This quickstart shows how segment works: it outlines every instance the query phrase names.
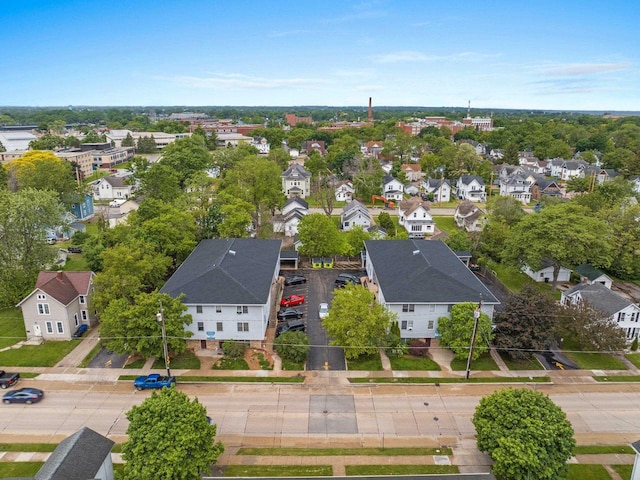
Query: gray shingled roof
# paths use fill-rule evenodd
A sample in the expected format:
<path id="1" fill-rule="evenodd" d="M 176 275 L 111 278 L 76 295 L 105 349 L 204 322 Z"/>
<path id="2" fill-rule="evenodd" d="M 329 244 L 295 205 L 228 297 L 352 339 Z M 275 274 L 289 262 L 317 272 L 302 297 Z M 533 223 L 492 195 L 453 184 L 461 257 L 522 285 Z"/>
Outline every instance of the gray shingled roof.
<path id="1" fill-rule="evenodd" d="M 374 267 L 378 282 L 387 303 L 447 303 L 478 302 L 481 293 L 483 303 L 499 304 L 498 300 L 493 295 L 461 261 L 451 249 L 441 241 L 425 240 L 374 240 L 365 242 L 367 257 Z"/>
<path id="2" fill-rule="evenodd" d="M 579 292 L 583 300 L 587 302 L 591 307 L 608 315 L 612 315 L 632 304 L 629 300 L 617 294 L 600 283 L 589 284 L 581 283 L 563 292 L 565 297 L 572 296 L 573 293 Z"/>
<path id="3" fill-rule="evenodd" d="M 309 178 L 312 174 L 305 169 L 301 165 L 296 163 L 292 163 L 289 167 L 281 176 L 287 178 L 298 178 L 300 177 L 305 178 Z"/>
<path id="4" fill-rule="evenodd" d="M 261 305 L 267 302 L 274 274 L 279 263 L 281 240 L 245 239 L 206 239 L 200 243 L 167 282 L 160 291 L 176 297 L 182 293 L 186 294 L 184 304 L 230 304 Z"/>

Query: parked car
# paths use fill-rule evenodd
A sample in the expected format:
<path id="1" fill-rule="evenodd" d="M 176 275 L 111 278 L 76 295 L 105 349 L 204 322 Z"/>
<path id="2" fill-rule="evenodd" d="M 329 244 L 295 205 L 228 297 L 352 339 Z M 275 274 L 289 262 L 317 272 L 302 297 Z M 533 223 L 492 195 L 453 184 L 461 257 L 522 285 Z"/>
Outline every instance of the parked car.
<path id="1" fill-rule="evenodd" d="M 360 279 L 356 276 L 351 274 L 346 273 L 342 273 L 338 275 L 335 281 L 335 286 L 341 288 L 345 286 L 349 283 L 356 285 L 360 285 L 361 283 Z"/>
<path id="2" fill-rule="evenodd" d="M 328 316 L 329 311 L 329 307 L 328 303 L 320 303 L 319 306 L 319 318 L 322 319 L 323 319 Z"/>
<path id="3" fill-rule="evenodd" d="M 298 309 L 290 308 L 282 308 L 278 311 L 277 316 L 277 320 L 283 320 L 298 319 L 302 318 L 303 314 L 302 310 Z"/>
<path id="4" fill-rule="evenodd" d="M 70 246 L 66 248 L 69 253 L 82 253 L 83 251 L 81 247 L 75 246 Z"/>
<path id="5" fill-rule="evenodd" d="M 10 373 L 0 369 L 0 386 L 2 389 L 6 389 L 17 384 L 20 378 L 20 373 Z"/>
<path id="6" fill-rule="evenodd" d="M 74 338 L 79 338 L 83 336 L 87 331 L 88 330 L 88 326 L 85 324 L 80 324 L 77 329 L 73 335 Z"/>
<path id="7" fill-rule="evenodd" d="M 285 323 L 284 323 L 277 326 L 276 331 L 276 337 L 286 332 L 293 331 L 300 331 L 304 332 L 306 328 L 305 323 L 300 320 L 297 320 Z"/>
<path id="8" fill-rule="evenodd" d="M 16 403 L 23 403 L 30 404 L 38 402 L 43 398 L 44 394 L 42 390 L 36 388 L 28 387 L 17 389 L 4 394 L 3 399 L 3 403 L 7 404 Z"/>
<path id="9" fill-rule="evenodd" d="M 150 389 L 160 389 L 164 387 L 170 387 L 175 386 L 176 381 L 176 377 L 172 376 L 162 376 L 159 374 L 149 374 L 151 375 L 141 376 L 137 377 L 134 382 L 134 386 L 137 390 Z"/>
<path id="10" fill-rule="evenodd" d="M 305 299 L 306 298 L 302 295 L 290 295 L 290 296 L 282 298 L 281 303 L 280 302 L 281 307 L 289 307 L 299 305 L 304 303 Z"/>
<path id="11" fill-rule="evenodd" d="M 306 283 L 307 279 L 303 276 L 297 275 L 295 276 L 289 277 L 285 279 L 285 284 L 286 286 L 302 284 Z"/>

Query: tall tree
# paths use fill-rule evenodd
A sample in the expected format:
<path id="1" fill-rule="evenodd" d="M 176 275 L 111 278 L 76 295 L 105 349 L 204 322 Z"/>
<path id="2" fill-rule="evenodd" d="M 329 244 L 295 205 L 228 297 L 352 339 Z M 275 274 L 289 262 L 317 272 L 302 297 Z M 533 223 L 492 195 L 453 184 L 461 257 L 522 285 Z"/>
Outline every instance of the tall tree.
<path id="1" fill-rule="evenodd" d="M 609 225 L 593 216 L 586 208 L 568 202 L 546 206 L 540 213 L 527 215 L 511 228 L 511 234 L 506 243 L 505 257 L 515 264 L 528 266 L 534 271 L 540 269 L 544 260 L 550 260 L 553 265 L 553 291 L 557 286 L 557 280 L 561 265 L 568 267 L 585 263 L 597 266 L 608 266 L 611 262 L 611 229 Z"/>
<path id="2" fill-rule="evenodd" d="M 504 149 L 502 161 L 505 163 L 512 165 L 519 165 L 519 151 L 517 143 L 513 142 L 509 142 Z"/>
<path id="3" fill-rule="evenodd" d="M 193 175 L 206 170 L 212 166 L 212 158 L 201 138 L 196 136 L 195 138 L 186 138 L 175 141 L 164 148 L 160 164 L 170 167 L 178 176 L 182 190 Z"/>
<path id="4" fill-rule="evenodd" d="M 474 329 L 475 316 L 477 312 L 478 305 L 470 302 L 455 304 L 451 309 L 450 317 L 443 316 L 438 319 L 438 325 L 437 329 L 441 336 L 440 341 L 442 345 L 451 349 L 457 358 L 464 359 L 468 357 L 472 341 L 472 333 Z M 480 311 L 478 320 L 477 339 L 473 353 L 473 359 L 477 359 L 481 355 L 489 350 L 489 345 L 493 336 L 491 318 L 486 314 Z"/>
<path id="5" fill-rule="evenodd" d="M 344 254 L 348 256 L 353 257 L 358 256 L 364 249 L 364 242 L 371 239 L 371 235 L 360 226 L 356 226 L 347 232 L 346 233 Z"/>
<path id="6" fill-rule="evenodd" d="M 124 147 L 135 147 L 135 142 L 130 132 L 127 132 L 127 134 L 123 140 L 122 139 L 121 146 Z"/>
<path id="7" fill-rule="evenodd" d="M 139 405 L 132 407 L 126 414 L 129 424 L 127 431 L 128 440 L 122 445 L 122 456 L 125 461 L 124 478 L 149 479 L 198 479 L 211 474 L 211 467 L 225 450 L 223 444 L 215 441 L 216 425 L 209 424 L 204 406 L 196 399 L 192 400 L 185 394 L 174 388 L 166 388 L 159 392 L 154 392 Z"/>
<path id="8" fill-rule="evenodd" d="M 155 139 L 153 135 L 149 136 L 143 136 L 138 138 L 136 150 L 139 153 L 147 153 L 145 154 L 156 153 L 158 150 L 157 145 Z"/>
<path id="9" fill-rule="evenodd" d="M 331 216 L 336 201 L 335 196 L 335 187 L 330 180 L 328 176 L 324 175 L 319 175 L 311 180 L 317 185 L 314 195 L 318 202 L 318 203 L 328 217 Z"/>
<path id="10" fill-rule="evenodd" d="M 532 478 L 547 480 L 563 478 L 567 470 L 567 460 L 572 456 L 575 445 L 573 429 L 564 412 L 544 394 L 527 388 L 513 389 L 509 388 L 500 390 L 480 400 L 472 420 L 476 430 L 478 450 L 487 452 L 495 462 L 493 472 L 500 478 L 507 480 L 521 480 Z"/>
<path id="11" fill-rule="evenodd" d="M 556 329 L 558 336 L 562 338 L 566 337 L 574 339 L 581 349 L 589 351 L 610 352 L 620 352 L 626 347 L 626 338 L 625 333 L 609 315 L 595 308 L 587 300 L 577 304 L 569 303 L 560 308 Z"/>
<path id="12" fill-rule="evenodd" d="M 303 245 L 299 250 L 303 255 L 307 255 L 311 257 L 330 257 L 336 254 L 340 253 L 344 250 L 343 239 L 336 224 L 330 218 L 323 214 L 319 213 L 313 213 L 303 217 L 300 222 L 298 228 L 298 235 Z"/>
<path id="13" fill-rule="evenodd" d="M 54 150 L 63 146 L 64 140 L 61 136 L 49 134 L 45 134 L 29 143 L 29 148 L 33 150 Z"/>
<path id="14" fill-rule="evenodd" d="M 342 289 L 335 291 L 331 306 L 328 316 L 322 320 L 322 324 L 331 340 L 331 345 L 342 346 L 345 352 L 345 358 L 354 359 L 362 355 L 371 355 L 377 353 L 379 347 L 383 345 L 392 323 L 397 321 L 396 314 L 388 310 L 382 305 L 376 301 L 374 294 L 365 287 L 349 285 Z"/>

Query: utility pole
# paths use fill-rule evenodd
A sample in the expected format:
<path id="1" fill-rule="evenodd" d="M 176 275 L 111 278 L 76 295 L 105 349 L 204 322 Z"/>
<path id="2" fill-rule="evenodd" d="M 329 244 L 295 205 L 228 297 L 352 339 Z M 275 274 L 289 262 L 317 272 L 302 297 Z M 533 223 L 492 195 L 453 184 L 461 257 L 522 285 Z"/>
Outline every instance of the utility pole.
<path id="1" fill-rule="evenodd" d="M 163 306 L 160 300 L 160 312 L 156 316 L 158 321 L 161 325 L 163 348 L 165 367 L 167 372 L 167 376 L 171 376 L 170 369 L 169 364 L 170 366 L 170 360 L 169 360 L 167 343 L 166 334 L 164 314 Z"/>
<path id="2" fill-rule="evenodd" d="M 465 377 L 468 381 L 470 374 L 473 353 L 477 335 L 477 331 L 480 317 L 481 313 L 482 299 L 482 293 L 480 296 L 478 307 L 474 312 L 474 324 L 471 342 L 467 364 L 466 373 Z"/>

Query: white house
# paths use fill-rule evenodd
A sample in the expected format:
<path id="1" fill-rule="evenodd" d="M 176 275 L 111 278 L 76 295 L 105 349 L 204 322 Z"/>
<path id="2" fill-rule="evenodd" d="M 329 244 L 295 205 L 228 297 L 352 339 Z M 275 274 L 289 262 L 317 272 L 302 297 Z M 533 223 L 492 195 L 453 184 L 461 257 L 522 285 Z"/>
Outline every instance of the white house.
<path id="1" fill-rule="evenodd" d="M 265 137 L 254 137 L 252 143 L 251 141 L 251 145 L 257 148 L 259 152 L 259 154 L 265 155 L 269 154 L 270 150 L 270 145 L 268 141 Z"/>
<path id="2" fill-rule="evenodd" d="M 482 177 L 470 175 L 462 175 L 457 182 L 456 187 L 458 199 L 463 200 L 468 200 L 474 202 L 483 202 L 486 200 L 485 185 Z"/>
<path id="3" fill-rule="evenodd" d="M 303 198 L 309 196 L 311 185 L 311 173 L 304 169 L 304 167 L 298 163 L 292 162 L 287 170 L 281 174 L 282 179 L 283 191 L 286 197 L 289 198 L 296 196 Z"/>
<path id="4" fill-rule="evenodd" d="M 424 177 L 424 173 L 422 172 L 420 164 L 416 163 L 410 163 L 401 165 L 401 170 L 405 172 L 406 175 L 409 182 L 413 182 L 420 181 Z"/>
<path id="5" fill-rule="evenodd" d="M 451 185 L 447 179 L 433 179 L 431 178 L 423 182 L 423 187 L 426 193 L 433 194 L 434 202 L 449 202 L 451 197 Z"/>
<path id="6" fill-rule="evenodd" d="M 355 227 L 359 226 L 366 230 L 371 226 L 371 217 L 367 207 L 357 200 L 353 200 L 344 207 L 341 216 L 341 226 L 344 231 L 349 231 Z"/>
<path id="7" fill-rule="evenodd" d="M 122 176 L 111 175 L 113 176 L 104 177 L 98 180 L 93 183 L 93 194 L 95 200 L 127 200 L 136 190 L 135 184 L 129 184 L 129 179 L 134 177 L 130 175 Z"/>
<path id="8" fill-rule="evenodd" d="M 624 330 L 627 340 L 631 341 L 640 335 L 640 307 L 611 290 L 601 283 L 581 283 L 563 292 L 561 298 L 561 305 L 569 303 L 577 304 L 585 302 L 592 308 L 603 313 L 620 328 Z"/>
<path id="9" fill-rule="evenodd" d="M 548 175 L 558 178 L 560 178 L 562 174 L 562 167 L 566 160 L 559 158 L 549 159 L 547 165 L 547 171 Z"/>
<path id="10" fill-rule="evenodd" d="M 286 201 L 286 202 L 282 209 L 281 214 L 274 216 L 272 221 L 273 223 L 273 229 L 275 233 L 284 233 L 285 236 L 290 237 L 294 237 L 298 232 L 298 226 L 302 218 L 309 213 L 309 206 L 307 202 L 299 197 L 292 197 Z"/>
<path id="11" fill-rule="evenodd" d="M 536 282 L 540 282 L 549 283 L 553 282 L 553 273 L 554 269 L 553 262 L 549 259 L 544 259 L 542 262 L 541 268 L 535 271 L 531 269 L 528 265 L 524 265 L 521 270 Z M 571 269 L 561 266 L 558 275 L 557 282 L 570 282 Z"/>
<path id="12" fill-rule="evenodd" d="M 584 171 L 588 163 L 580 160 L 572 160 L 570 161 L 565 161 L 561 168 L 560 178 L 565 181 L 571 180 L 573 178 L 584 177 Z"/>
<path id="13" fill-rule="evenodd" d="M 459 303 L 470 302 L 477 303 L 482 299 L 481 311 L 492 318 L 494 307 L 500 303 L 444 242 L 438 241 L 404 240 L 371 240 L 365 242 L 368 287 L 374 291 L 378 302 L 397 315 L 402 339 L 424 339 L 428 341 L 439 336 L 437 330 L 439 317 L 450 315 L 451 307 Z"/>
<path id="14" fill-rule="evenodd" d="M 581 283 L 593 284 L 594 283 L 599 283 L 610 289 L 611 289 L 613 281 L 609 276 L 587 264 L 581 264 L 573 270 L 580 275 L 580 279 Z"/>
<path id="15" fill-rule="evenodd" d="M 414 239 L 423 238 L 428 235 L 432 235 L 435 231 L 435 223 L 429 212 L 428 203 L 412 197 L 411 199 L 402 201 L 399 206 L 399 216 L 398 221 L 399 225 L 405 228 L 409 235 L 409 238 Z"/>
<path id="16" fill-rule="evenodd" d="M 514 173 L 504 178 L 500 178 L 500 196 L 510 196 L 516 199 L 526 206 L 531 200 L 531 189 L 532 183 L 526 180 L 522 174 Z"/>
<path id="17" fill-rule="evenodd" d="M 194 321 L 185 328 L 194 333 L 189 342 L 202 348 L 218 348 L 223 340 L 239 340 L 258 345 L 264 340 L 269 320 L 271 308 L 274 304 L 277 293 L 276 283 L 280 265 L 281 240 L 249 239 L 207 239 L 202 241 L 169 279 L 160 291 L 175 298 L 184 294 L 182 301 Z"/>
<path id="18" fill-rule="evenodd" d="M 398 180 L 389 175 L 386 175 L 383 180 L 383 195 L 387 200 L 396 201 L 400 201 L 403 199 L 404 185 Z"/>
<path id="19" fill-rule="evenodd" d="M 485 221 L 485 212 L 469 201 L 464 201 L 457 206 L 454 215 L 454 219 L 458 228 L 463 228 L 468 232 L 478 232 L 483 229 Z"/>
<path id="20" fill-rule="evenodd" d="M 343 181 L 338 184 L 335 191 L 335 197 L 336 201 L 340 201 L 349 202 L 353 199 L 353 196 L 355 192 L 353 185 L 350 181 Z"/>

